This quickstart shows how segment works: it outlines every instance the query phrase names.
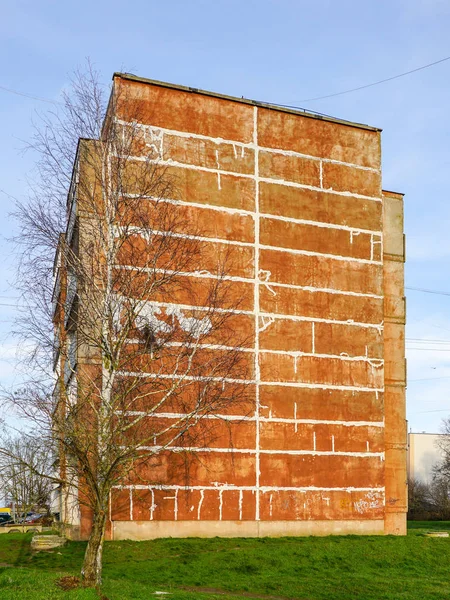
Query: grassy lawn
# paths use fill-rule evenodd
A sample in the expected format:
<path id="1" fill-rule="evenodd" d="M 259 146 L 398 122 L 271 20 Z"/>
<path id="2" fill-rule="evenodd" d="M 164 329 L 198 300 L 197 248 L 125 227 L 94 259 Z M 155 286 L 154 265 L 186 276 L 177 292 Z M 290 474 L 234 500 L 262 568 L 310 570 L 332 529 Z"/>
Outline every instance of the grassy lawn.
<path id="1" fill-rule="evenodd" d="M 109 542 L 105 543 L 103 595 L 110 600 L 139 600 L 162 597 L 171 600 L 213 599 L 234 600 L 241 598 L 316 600 L 450 599 L 450 538 L 426 538 L 425 531 L 450 529 L 450 522 L 430 523 L 415 522 L 410 524 L 408 537 L 351 536 L 318 538 L 238 539 L 166 539 L 144 542 Z M 93 590 L 79 589 L 64 591 L 55 586 L 55 582 L 64 575 L 78 575 L 85 546 L 82 542 L 70 542 L 64 548 L 49 552 L 33 553 L 30 548 L 31 534 L 0 534 L 0 600 L 37 600 L 62 599 L 91 600 L 99 598 Z"/>

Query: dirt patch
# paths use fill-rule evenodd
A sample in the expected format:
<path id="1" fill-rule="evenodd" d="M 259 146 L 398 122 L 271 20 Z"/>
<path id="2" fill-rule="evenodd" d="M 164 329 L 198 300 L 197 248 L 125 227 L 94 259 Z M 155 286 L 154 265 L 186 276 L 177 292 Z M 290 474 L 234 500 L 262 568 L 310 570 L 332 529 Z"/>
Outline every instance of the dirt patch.
<path id="1" fill-rule="evenodd" d="M 56 585 L 65 591 L 78 588 L 82 586 L 82 583 L 80 578 L 75 576 L 65 576 L 56 581 Z"/>

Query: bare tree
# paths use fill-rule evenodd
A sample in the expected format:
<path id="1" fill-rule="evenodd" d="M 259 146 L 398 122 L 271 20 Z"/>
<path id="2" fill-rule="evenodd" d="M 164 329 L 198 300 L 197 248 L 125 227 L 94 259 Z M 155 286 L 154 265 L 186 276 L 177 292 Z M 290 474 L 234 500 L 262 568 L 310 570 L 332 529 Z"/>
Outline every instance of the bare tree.
<path id="1" fill-rule="evenodd" d="M 53 474 L 52 456 L 42 444 L 40 439 L 31 433 L 22 433 L 2 441 L 9 452 L 0 454 L 0 485 L 4 496 L 14 504 L 16 513 L 25 514 L 33 509 L 44 509 L 48 514 L 50 510 L 51 494 L 53 485 L 50 478 Z"/>
<path id="2" fill-rule="evenodd" d="M 436 516 L 442 520 L 446 520 L 450 518 L 450 418 L 442 419 L 441 430 L 442 435 L 438 436 L 435 443 L 436 447 L 440 452 L 441 456 L 441 460 L 433 467 L 433 478 L 430 487 L 430 500 L 433 506 L 433 510 Z"/>
<path id="3" fill-rule="evenodd" d="M 431 505 L 433 517 L 439 520 L 450 520 L 450 481 L 446 475 L 439 472 L 439 466 L 435 467 L 435 472 L 429 487 L 429 501 Z"/>
<path id="4" fill-rule="evenodd" d="M 435 446 L 439 451 L 442 457 L 439 463 L 435 466 L 434 471 L 435 476 L 444 477 L 450 481 L 450 418 L 443 418 L 441 426 L 441 435 L 438 436 L 435 442 Z"/>
<path id="5" fill-rule="evenodd" d="M 430 497 L 430 489 L 428 485 L 417 479 L 409 478 L 408 481 L 408 519 L 419 519 L 427 517 L 431 510 Z"/>
<path id="6" fill-rule="evenodd" d="M 23 315 L 21 332 L 36 343 L 32 359 L 38 370 L 35 377 L 7 400 L 30 422 L 60 458 L 59 474 L 53 478 L 63 486 L 64 493 L 88 508 L 93 522 L 81 573 L 87 586 L 101 584 L 102 552 L 111 492 L 124 484 L 152 480 L 155 461 L 170 461 L 171 468 L 181 470 L 212 438 L 235 403 L 246 403 L 246 383 L 252 379 L 250 354 L 246 350 L 246 325 L 240 310 L 242 295 L 229 274 L 233 259 L 206 240 L 207 235 L 175 201 L 177 182 L 160 163 L 157 146 L 141 126 L 140 106 L 118 89 L 113 89 L 104 120 L 101 88 L 93 70 L 76 74 L 73 96 L 66 94 L 64 115 L 54 115 L 37 131 L 33 146 L 39 153 L 41 178 L 28 202 L 18 205 L 16 214 L 23 226 L 24 236 L 16 241 L 24 248 L 19 280 L 33 313 Z M 51 392 L 48 373 L 51 348 L 54 352 L 57 380 Z M 63 193 L 68 191 L 67 218 L 63 218 Z M 53 343 L 51 317 L 57 330 Z M 59 232 L 66 221 L 65 234 Z"/>

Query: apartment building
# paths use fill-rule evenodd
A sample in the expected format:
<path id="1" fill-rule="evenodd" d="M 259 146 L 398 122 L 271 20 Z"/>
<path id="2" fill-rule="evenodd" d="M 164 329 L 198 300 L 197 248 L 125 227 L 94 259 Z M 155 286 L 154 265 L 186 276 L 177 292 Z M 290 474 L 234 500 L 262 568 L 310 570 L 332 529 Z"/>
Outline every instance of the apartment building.
<path id="1" fill-rule="evenodd" d="M 407 468 L 408 478 L 427 484 L 432 482 L 434 467 L 438 466 L 443 459 L 443 455 L 442 451 L 439 447 L 439 440 L 443 434 L 420 432 L 408 432 Z"/>
<path id="2" fill-rule="evenodd" d="M 242 349 L 249 361 L 248 388 L 252 410 L 223 410 L 208 417 L 233 426 L 205 447 L 195 449 L 200 459 L 192 468 L 172 470 L 181 449 L 168 447 L 154 470 L 143 468 L 138 479 L 122 481 L 111 494 L 108 532 L 113 539 L 143 539 L 164 536 L 253 536 L 355 533 L 368 534 L 405 534 L 407 505 L 404 330 L 405 324 L 403 194 L 382 190 L 380 129 L 301 111 L 116 73 L 113 78 L 112 97 L 105 126 L 112 120 L 140 129 L 139 141 L 126 159 L 132 165 L 148 157 L 174 179 L 173 197 L 163 199 L 190 220 L 201 224 L 201 232 L 185 234 L 200 238 L 207 248 L 204 267 L 187 274 L 187 278 L 211 277 L 218 248 L 229 250 L 234 261 L 228 274 L 230 295 L 239 296 L 239 305 L 228 309 L 244 319 L 251 341 Z M 99 364 L 95 356 L 76 340 L 83 298 L 61 252 L 55 266 L 56 366 L 65 387 L 76 403 L 78 373 Z M 102 142 L 81 141 L 68 202 L 68 223 L 61 247 L 72 247 L 84 236 L 78 188 L 84 145 Z M 167 302 L 160 296 L 154 302 L 148 322 L 178 318 L 199 307 L 193 297 Z M 88 533 L 90 512 L 72 498 L 63 519 L 80 528 L 81 538 Z"/>

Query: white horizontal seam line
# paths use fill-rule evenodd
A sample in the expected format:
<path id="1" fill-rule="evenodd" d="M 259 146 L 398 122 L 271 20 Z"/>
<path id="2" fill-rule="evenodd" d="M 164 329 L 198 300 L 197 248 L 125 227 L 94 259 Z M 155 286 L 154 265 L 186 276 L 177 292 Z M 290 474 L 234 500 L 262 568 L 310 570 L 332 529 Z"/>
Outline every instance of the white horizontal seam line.
<path id="1" fill-rule="evenodd" d="M 376 422 L 366 421 L 349 421 L 323 420 L 303 419 L 299 418 L 295 419 L 291 418 L 266 417 L 260 416 L 258 420 L 268 423 L 299 424 L 322 425 L 322 424 L 347 427 L 367 427 L 384 428 L 385 424 L 381 421 Z M 131 416 L 147 416 L 153 418 L 181 419 L 191 415 L 183 413 L 171 413 L 139 411 L 115 411 L 119 414 L 123 414 Z M 209 414 L 202 417 L 202 418 L 214 420 L 256 422 L 255 416 L 223 415 L 219 414 L 213 415 Z"/>
<path id="2" fill-rule="evenodd" d="M 310 250 L 271 245 L 269 244 L 260 244 L 260 248 L 271 251 L 276 251 L 309 256 L 313 256 L 326 257 L 327 259 L 370 264 L 382 265 L 384 262 L 371 259 L 365 259 L 348 255 L 342 255 L 338 254 L 326 253 Z M 165 236 L 169 235 L 173 237 L 184 239 L 193 239 L 210 243 L 233 245 L 254 248 L 255 242 L 244 242 L 203 236 L 199 236 L 177 233 L 170 233 L 139 227 L 131 226 L 126 229 L 131 233 L 135 233 L 144 237 L 149 234 Z M 116 231 L 121 227 L 115 226 Z"/>
<path id="3" fill-rule="evenodd" d="M 178 162 L 173 160 L 149 159 L 145 156 L 128 156 L 127 160 L 138 162 L 147 162 L 158 165 L 165 166 L 171 166 L 177 168 L 182 168 L 190 170 L 206 172 L 219 175 L 255 180 L 255 174 L 240 173 L 219 169 Z M 348 196 L 378 202 L 382 202 L 381 196 L 369 196 L 348 190 L 342 191 L 331 188 L 325 188 L 279 179 L 259 176 L 258 179 L 260 182 L 279 185 L 301 189 L 307 189 L 313 191 L 343 196 Z"/>
<path id="4" fill-rule="evenodd" d="M 250 216 L 254 219 L 255 217 L 255 212 L 243 209 L 229 207 L 222 205 L 218 205 L 180 200 L 165 198 L 163 199 L 155 196 L 129 193 L 124 193 L 123 196 L 130 198 L 139 198 L 153 200 L 166 203 L 189 207 L 202 208 L 213 210 L 220 212 Z"/>
<path id="5" fill-rule="evenodd" d="M 289 217 L 282 215 L 278 215 L 267 213 L 260 213 L 261 218 L 277 220 L 299 224 L 310 225 L 315 227 L 335 229 L 344 231 L 375 235 L 382 237 L 382 230 L 372 230 L 349 226 L 310 220 L 296 218 L 294 217 Z"/>
<path id="6" fill-rule="evenodd" d="M 383 265 L 383 261 L 378 261 L 353 257 L 334 254 L 330 254 L 300 249 L 288 248 L 272 246 L 270 245 L 260 244 L 261 249 L 300 255 L 325 257 L 330 260 L 335 260 L 347 262 L 355 262 L 369 264 L 379 265 Z"/>
<path id="7" fill-rule="evenodd" d="M 256 218 L 256 213 L 253 211 L 239 208 L 235 208 L 222 205 L 217 205 L 192 201 L 188 201 L 165 198 L 163 199 L 155 196 L 129 193 L 124 193 L 123 197 L 148 199 L 187 207 L 192 207 L 226 213 Z M 259 213 L 260 217 L 275 219 L 289 222 L 311 224 L 320 227 L 327 227 L 365 233 L 375 234 L 382 237 L 382 230 L 371 230 L 361 229 L 357 227 L 345 226 L 333 223 L 305 220 L 287 216 L 268 213 Z"/>
<path id="8" fill-rule="evenodd" d="M 291 387 L 318 389 L 328 389 L 358 391 L 383 392 L 384 388 L 338 385 L 323 383 L 276 381 L 257 381 L 254 379 L 235 379 L 223 377 L 193 376 L 173 374 L 150 373 L 146 372 L 118 371 L 117 373 L 119 376 L 128 377 L 158 379 L 181 379 L 191 381 L 210 381 L 230 383 L 255 384 L 268 386 Z"/>
<path id="9" fill-rule="evenodd" d="M 199 134 L 169 129 L 155 125 L 139 123 L 131 123 L 121 119 L 117 119 L 117 123 L 127 126 L 137 126 L 142 129 L 156 130 L 168 135 L 171 135 L 175 137 L 199 139 L 212 142 L 218 145 L 224 144 L 232 146 L 238 146 L 241 148 L 255 149 L 256 145 L 252 142 L 243 142 L 230 140 L 225 138 L 209 136 L 203 134 Z M 308 159 L 318 162 L 322 161 L 327 163 L 336 164 L 379 173 L 381 169 L 365 166 L 354 163 L 350 163 L 334 159 L 305 154 L 290 150 L 261 146 L 257 147 L 261 151 Z"/>
<path id="10" fill-rule="evenodd" d="M 325 451 L 303 450 L 287 450 L 249 449 L 231 447 L 227 448 L 180 446 L 163 446 L 156 445 L 152 446 L 139 446 L 137 450 L 159 450 L 163 449 L 167 451 L 176 452 L 223 453 L 254 454 L 258 453 L 269 455 L 286 455 L 301 456 L 305 455 L 312 456 L 352 456 L 364 458 L 377 457 L 384 457 L 384 452 L 362 452 L 340 451 Z"/>
<path id="11" fill-rule="evenodd" d="M 230 484 L 222 484 L 218 483 L 217 485 L 178 485 L 174 484 L 170 485 L 160 484 L 135 484 L 113 485 L 113 489 L 131 489 L 144 490 L 148 489 L 187 490 L 233 490 L 256 491 L 256 486 L 242 486 Z M 343 491 L 347 492 L 370 491 L 377 491 L 384 492 L 385 487 L 355 487 L 351 486 L 345 487 L 320 487 L 314 486 L 304 487 L 294 487 L 260 486 L 259 488 L 262 492 L 269 491 Z"/>
<path id="12" fill-rule="evenodd" d="M 378 324 L 370 323 L 357 322 L 350 320 L 345 321 L 313 317 L 308 317 L 300 315 L 291 315 L 280 313 L 275 313 L 260 311 L 260 316 L 271 317 L 275 319 L 308 322 L 333 324 L 354 326 L 364 328 L 374 328 L 380 331 L 383 329 L 383 323 Z M 243 314 L 254 317 L 255 315 L 254 311 L 248 310 L 227 309 L 219 308 L 215 308 L 214 311 L 235 314 Z M 208 311 L 211 309 L 207 306 L 187 305 L 188 304 L 177 303 L 176 305 L 182 309 L 191 310 L 199 310 Z M 170 303 L 161 301 L 150 300 L 148 301 L 157 306 L 172 307 L 174 303 Z"/>
<path id="13" fill-rule="evenodd" d="M 363 355 L 358 355 L 350 356 L 344 353 L 339 355 L 331 354 L 317 353 L 289 350 L 277 350 L 260 348 L 259 353 L 287 356 L 294 358 L 310 357 L 328 359 L 335 359 L 347 361 L 356 361 L 383 364 L 385 359 L 374 357 Z M 251 347 L 237 347 L 217 344 L 199 343 L 200 344 L 193 343 L 192 346 L 201 349 L 228 351 L 234 350 L 249 353 L 254 353 L 255 349 Z M 191 345 L 180 342 L 168 342 L 163 345 L 166 347 L 188 347 Z M 142 344 L 142 339 L 127 339 L 127 344 Z"/>
<path id="14" fill-rule="evenodd" d="M 370 323 L 357 322 L 350 320 L 345 321 L 339 320 L 326 319 L 317 317 L 308 317 L 300 315 L 290 315 L 267 312 L 261 311 L 259 316 L 272 317 L 275 319 L 289 320 L 310 322 L 319 323 L 324 323 L 346 325 L 359 327 L 366 328 L 374 328 L 380 331 L 383 329 L 383 323 L 378 324 Z"/>
<path id="15" fill-rule="evenodd" d="M 336 385 L 332 384 L 322 383 L 294 382 L 282 381 L 261 381 L 259 385 L 269 386 L 292 387 L 322 389 L 347 390 L 352 391 L 384 392 L 384 388 L 357 386 Z"/>
<path id="16" fill-rule="evenodd" d="M 211 273 L 199 271 L 185 272 L 166 269 L 160 269 L 153 267 L 142 267 L 131 265 L 116 264 L 116 268 L 127 270 L 133 270 L 145 272 L 165 273 L 182 277 L 190 277 L 204 279 L 213 279 L 240 282 L 254 285 L 255 280 L 249 278 L 229 275 L 220 277 Z M 259 280 L 259 285 L 267 287 L 279 287 L 307 291 L 313 293 L 328 293 L 336 295 L 347 295 L 359 297 L 367 297 L 382 300 L 384 296 L 375 294 L 328 288 L 318 288 L 311 286 L 305 286 L 287 283 L 283 283 L 270 280 L 269 281 Z"/>

